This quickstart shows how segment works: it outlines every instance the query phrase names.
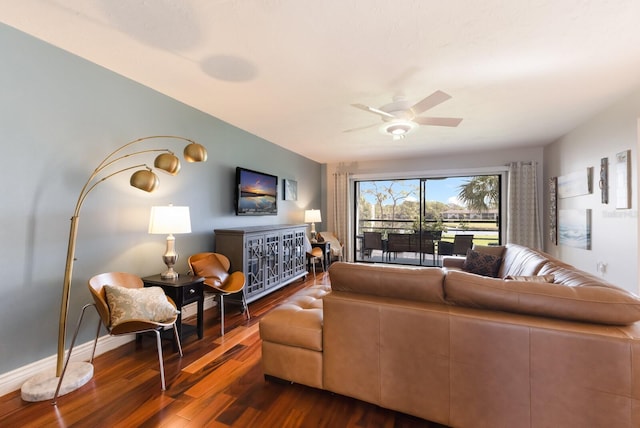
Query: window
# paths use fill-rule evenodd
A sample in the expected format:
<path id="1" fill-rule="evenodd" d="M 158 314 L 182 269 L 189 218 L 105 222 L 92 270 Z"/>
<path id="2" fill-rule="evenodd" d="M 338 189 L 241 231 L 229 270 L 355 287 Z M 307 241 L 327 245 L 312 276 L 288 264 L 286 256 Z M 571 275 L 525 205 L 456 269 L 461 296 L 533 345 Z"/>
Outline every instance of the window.
<path id="1" fill-rule="evenodd" d="M 456 235 L 473 235 L 472 243 L 479 245 L 498 245 L 501 241 L 500 217 L 501 209 L 501 174 L 485 174 L 468 176 L 355 181 L 355 260 L 359 261 L 434 266 L 440 266 L 442 255 L 450 254 Z"/>

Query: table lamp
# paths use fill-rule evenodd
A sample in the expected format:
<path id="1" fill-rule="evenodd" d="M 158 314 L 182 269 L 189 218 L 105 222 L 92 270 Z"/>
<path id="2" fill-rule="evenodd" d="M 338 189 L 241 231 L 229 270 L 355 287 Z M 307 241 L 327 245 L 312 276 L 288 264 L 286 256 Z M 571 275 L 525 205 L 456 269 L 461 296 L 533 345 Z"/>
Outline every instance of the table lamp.
<path id="1" fill-rule="evenodd" d="M 310 209 L 312 210 L 305 210 L 304 221 L 306 223 L 311 223 L 310 239 L 313 243 L 317 242 L 316 236 L 315 223 L 322 221 L 321 214 L 320 210 Z"/>
<path id="2" fill-rule="evenodd" d="M 168 206 L 153 206 L 151 210 L 148 233 L 153 234 L 168 234 L 166 241 L 167 244 L 165 253 L 162 258 L 167 267 L 167 271 L 161 274 L 161 279 L 178 279 L 178 273 L 174 271 L 173 267 L 177 261 L 178 255 L 175 250 L 175 238 L 172 234 L 186 233 L 190 233 L 191 229 L 189 207 L 185 206 L 176 206 L 170 205 Z"/>

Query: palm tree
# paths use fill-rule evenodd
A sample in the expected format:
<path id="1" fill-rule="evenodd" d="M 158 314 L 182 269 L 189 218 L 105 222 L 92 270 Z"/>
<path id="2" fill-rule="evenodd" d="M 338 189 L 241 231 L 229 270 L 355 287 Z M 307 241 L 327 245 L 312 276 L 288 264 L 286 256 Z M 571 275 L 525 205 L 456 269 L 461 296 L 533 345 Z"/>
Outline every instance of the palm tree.
<path id="1" fill-rule="evenodd" d="M 470 179 L 464 184 L 459 186 L 459 191 L 458 198 L 465 203 L 469 210 L 478 212 L 487 211 L 498 206 L 499 198 L 499 183 L 498 176 L 494 175 L 487 175 L 485 176 L 475 176 Z"/>

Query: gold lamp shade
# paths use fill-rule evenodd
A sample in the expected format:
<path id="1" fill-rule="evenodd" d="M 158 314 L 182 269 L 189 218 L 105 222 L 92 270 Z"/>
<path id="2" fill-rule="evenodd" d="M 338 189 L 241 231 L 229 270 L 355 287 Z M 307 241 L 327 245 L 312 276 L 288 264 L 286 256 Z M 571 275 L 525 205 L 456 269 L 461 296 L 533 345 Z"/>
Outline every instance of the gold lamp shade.
<path id="1" fill-rule="evenodd" d="M 154 165 L 155 167 L 164 171 L 172 175 L 177 175 L 181 167 L 179 159 L 174 154 L 170 153 L 162 153 L 155 158 Z"/>
<path id="2" fill-rule="evenodd" d="M 200 144 L 193 142 L 185 146 L 184 153 L 184 157 L 187 162 L 205 162 L 207 159 L 207 152 L 205 148 Z"/>
<path id="3" fill-rule="evenodd" d="M 140 170 L 132 174 L 130 181 L 130 185 L 141 190 L 148 192 L 153 192 L 159 185 L 159 180 L 155 173 L 151 171 L 147 170 Z"/>

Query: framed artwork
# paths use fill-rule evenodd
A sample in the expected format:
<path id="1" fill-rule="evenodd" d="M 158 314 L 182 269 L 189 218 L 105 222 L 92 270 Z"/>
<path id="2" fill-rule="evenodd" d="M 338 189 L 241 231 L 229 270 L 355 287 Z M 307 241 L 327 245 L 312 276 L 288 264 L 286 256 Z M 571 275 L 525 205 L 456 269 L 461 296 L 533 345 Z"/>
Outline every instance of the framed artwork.
<path id="1" fill-rule="evenodd" d="M 572 173 L 558 177 L 558 193 L 557 191 L 558 198 L 566 198 L 588 194 L 592 193 L 592 182 L 593 168 L 590 167 L 585 170 Z"/>
<path id="2" fill-rule="evenodd" d="M 283 179 L 283 187 L 284 185 L 283 198 L 285 200 L 289 200 L 293 201 L 297 200 L 297 182 L 293 180 L 287 179 Z"/>
<path id="3" fill-rule="evenodd" d="M 549 181 L 549 238 L 552 243 L 557 245 L 557 181 L 557 177 L 551 177 Z"/>
<path id="4" fill-rule="evenodd" d="M 627 209 L 631 208 L 631 190 L 630 167 L 630 150 L 624 151 L 616 154 L 615 168 L 616 180 L 616 209 Z"/>
<path id="5" fill-rule="evenodd" d="M 601 202 L 604 204 L 608 204 L 609 200 L 609 196 L 608 187 L 609 187 L 608 180 L 608 158 L 602 158 L 600 162 L 600 174 L 599 187 L 601 191 Z"/>
<path id="6" fill-rule="evenodd" d="M 559 244 L 589 250 L 591 249 L 591 209 L 562 209 L 558 211 L 558 238 Z"/>

